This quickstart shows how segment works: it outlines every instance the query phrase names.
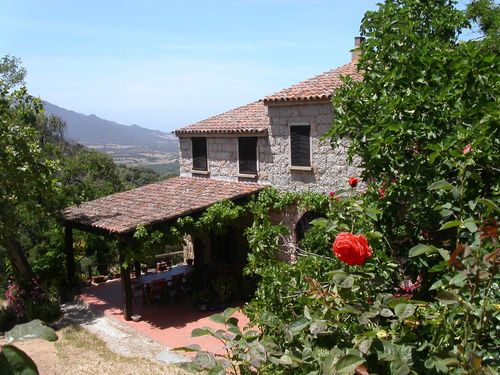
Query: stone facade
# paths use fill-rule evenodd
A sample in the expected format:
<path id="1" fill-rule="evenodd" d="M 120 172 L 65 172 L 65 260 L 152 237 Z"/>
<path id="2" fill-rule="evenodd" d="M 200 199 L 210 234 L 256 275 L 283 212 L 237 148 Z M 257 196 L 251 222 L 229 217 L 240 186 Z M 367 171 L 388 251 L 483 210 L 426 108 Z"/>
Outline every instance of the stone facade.
<path id="1" fill-rule="evenodd" d="M 332 148 L 329 142 L 319 138 L 327 132 L 332 123 L 333 117 L 332 105 L 328 102 L 323 103 L 304 103 L 289 105 L 268 105 L 269 127 L 269 136 L 258 136 L 258 173 L 256 178 L 243 177 L 239 175 L 238 166 L 238 135 L 207 135 L 207 144 L 208 166 L 209 173 L 205 176 L 215 179 L 234 181 L 249 181 L 272 185 L 279 189 L 289 191 L 306 191 L 327 192 L 346 187 L 346 182 L 349 176 L 360 174 L 359 168 L 348 166 L 345 147 Z M 306 124 L 310 126 L 311 145 L 312 155 L 310 170 L 295 169 L 290 167 L 290 126 L 296 124 Z M 192 172 L 192 161 L 191 136 L 180 136 L 180 171 L 182 177 L 189 177 L 195 175 L 204 175 Z"/>
<path id="2" fill-rule="evenodd" d="M 328 141 L 320 139 L 332 125 L 333 113 L 331 103 L 327 103 L 283 105 L 269 105 L 270 131 L 269 130 L 270 147 L 273 160 L 268 163 L 261 163 L 261 173 L 267 177 L 270 184 L 284 190 L 293 191 L 304 191 L 327 192 L 345 187 L 348 176 L 359 175 L 359 169 L 348 165 L 345 147 L 341 146 L 333 149 Z M 312 151 L 311 170 L 298 170 L 290 167 L 290 126 L 296 124 L 306 124 L 310 126 L 311 146 Z"/>

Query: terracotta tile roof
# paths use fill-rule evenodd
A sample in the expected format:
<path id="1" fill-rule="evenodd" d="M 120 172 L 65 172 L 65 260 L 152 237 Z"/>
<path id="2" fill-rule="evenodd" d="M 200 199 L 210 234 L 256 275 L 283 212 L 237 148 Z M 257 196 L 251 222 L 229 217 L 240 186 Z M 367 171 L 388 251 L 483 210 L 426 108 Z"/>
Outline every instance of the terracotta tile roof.
<path id="1" fill-rule="evenodd" d="M 175 130 L 176 135 L 180 135 L 187 134 L 191 135 L 195 134 L 218 133 L 249 133 L 259 135 L 267 135 L 267 131 L 269 126 L 269 119 L 267 115 L 267 110 L 262 101 L 257 101 L 209 118 L 200 122 Z"/>
<path id="2" fill-rule="evenodd" d="M 327 100 L 331 99 L 334 90 L 342 85 L 341 76 L 350 76 L 357 80 L 361 80 L 362 76 L 357 70 L 355 62 L 351 62 L 342 66 L 306 80 L 268 96 L 266 96 L 263 100 L 265 104 L 283 102 L 317 100 Z"/>
<path id="3" fill-rule="evenodd" d="M 159 223 L 201 210 L 219 201 L 226 199 L 235 199 L 249 195 L 264 188 L 264 186 L 253 183 L 231 182 L 200 178 L 187 178 L 175 177 L 128 191 L 115 194 L 67 208 L 62 211 L 65 222 L 83 225 L 113 233 L 124 233 L 132 231 L 139 225 L 147 225 Z"/>

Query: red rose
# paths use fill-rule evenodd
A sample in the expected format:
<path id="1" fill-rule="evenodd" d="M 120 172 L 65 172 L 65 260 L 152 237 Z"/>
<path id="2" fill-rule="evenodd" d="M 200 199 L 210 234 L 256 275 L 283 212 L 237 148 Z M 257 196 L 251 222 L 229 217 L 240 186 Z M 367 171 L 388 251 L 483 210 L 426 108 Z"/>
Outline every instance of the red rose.
<path id="1" fill-rule="evenodd" d="M 329 195 L 330 199 L 333 200 L 335 196 L 335 193 L 334 192 L 330 192 Z"/>
<path id="2" fill-rule="evenodd" d="M 467 144 L 463 150 L 463 154 L 465 155 L 472 151 L 473 151 L 471 144 L 469 144 L 471 143 Z"/>
<path id="3" fill-rule="evenodd" d="M 368 257 L 372 256 L 372 252 L 367 240 L 363 235 L 357 235 L 347 232 L 342 232 L 337 235 L 332 248 L 334 255 L 338 257 L 339 260 L 350 265 L 363 265 Z"/>
<path id="4" fill-rule="evenodd" d="M 348 181 L 350 186 L 353 188 L 355 188 L 357 186 L 359 179 L 355 177 L 350 177 Z"/>

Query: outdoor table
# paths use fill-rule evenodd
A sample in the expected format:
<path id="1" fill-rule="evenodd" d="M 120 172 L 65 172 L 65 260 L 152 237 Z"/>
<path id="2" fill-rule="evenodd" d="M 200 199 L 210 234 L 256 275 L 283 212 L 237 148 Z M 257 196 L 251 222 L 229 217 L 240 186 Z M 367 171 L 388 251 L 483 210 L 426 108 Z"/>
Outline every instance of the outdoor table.
<path id="1" fill-rule="evenodd" d="M 171 268 L 170 270 L 166 271 L 145 274 L 136 279 L 136 281 L 144 286 L 150 285 L 153 281 L 161 280 L 165 280 L 167 282 L 171 280 L 173 276 L 181 274 L 183 275 L 187 274 L 192 271 L 192 266 L 188 265 L 179 265 Z"/>
<path id="2" fill-rule="evenodd" d="M 193 271 L 193 266 L 189 265 L 180 265 L 172 267 L 170 270 L 160 272 L 144 274 L 134 280 L 141 285 L 143 290 L 143 302 L 145 302 L 145 291 L 150 287 L 152 282 L 160 280 L 164 280 L 167 283 L 172 280 L 173 276 L 178 275 L 186 275 Z"/>

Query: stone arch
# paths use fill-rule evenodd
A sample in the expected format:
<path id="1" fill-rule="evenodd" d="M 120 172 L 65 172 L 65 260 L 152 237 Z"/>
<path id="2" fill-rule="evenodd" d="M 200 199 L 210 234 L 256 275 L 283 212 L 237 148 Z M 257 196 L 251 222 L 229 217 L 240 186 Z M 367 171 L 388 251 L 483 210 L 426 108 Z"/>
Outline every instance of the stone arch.
<path id="1" fill-rule="evenodd" d="M 315 212 L 311 211 L 305 211 L 295 225 L 295 243 L 298 245 L 302 239 L 303 239 L 305 234 L 311 227 L 311 222 L 315 219 L 316 219 L 322 216 L 321 215 Z"/>

